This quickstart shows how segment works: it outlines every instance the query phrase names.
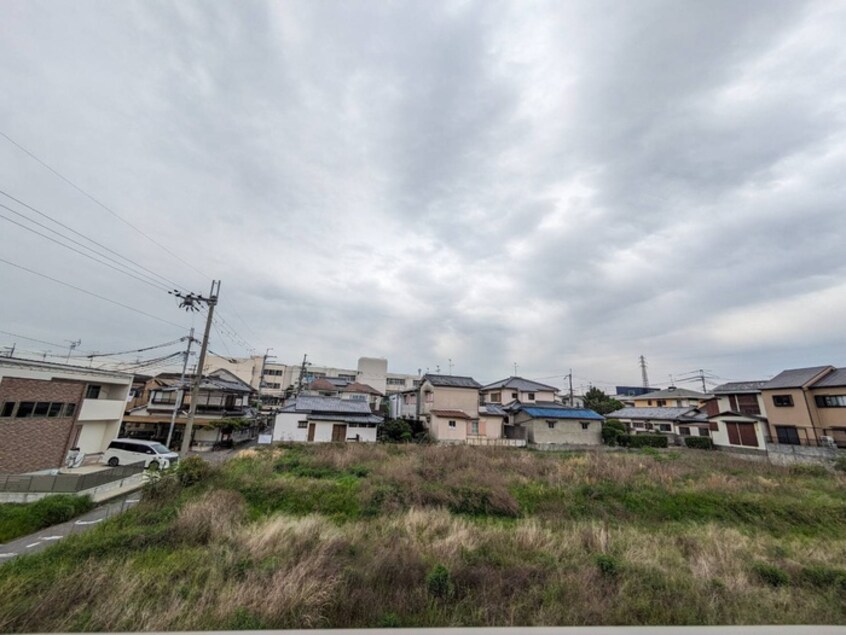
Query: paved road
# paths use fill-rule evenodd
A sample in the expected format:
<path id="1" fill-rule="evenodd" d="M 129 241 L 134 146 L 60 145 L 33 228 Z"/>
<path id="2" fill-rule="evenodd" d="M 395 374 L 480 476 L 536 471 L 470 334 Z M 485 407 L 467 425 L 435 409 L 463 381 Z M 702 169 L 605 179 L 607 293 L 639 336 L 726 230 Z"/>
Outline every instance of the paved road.
<path id="1" fill-rule="evenodd" d="M 139 502 L 141 494 L 140 490 L 122 496 L 96 508 L 90 512 L 65 523 L 53 526 L 30 535 L 0 545 L 0 563 L 8 561 L 19 555 L 34 553 L 41 551 L 57 541 L 69 535 L 84 532 L 94 527 L 107 518 L 123 512 Z"/>

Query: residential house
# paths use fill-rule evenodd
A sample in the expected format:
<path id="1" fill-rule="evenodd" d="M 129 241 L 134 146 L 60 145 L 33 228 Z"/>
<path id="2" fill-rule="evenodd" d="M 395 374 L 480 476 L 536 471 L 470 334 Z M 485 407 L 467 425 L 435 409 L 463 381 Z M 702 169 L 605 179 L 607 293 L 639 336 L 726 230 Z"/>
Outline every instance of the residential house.
<path id="1" fill-rule="evenodd" d="M 714 388 L 712 396 L 703 402 L 703 407 L 709 419 L 711 436 L 715 445 L 732 449 L 754 451 L 765 451 L 768 434 L 767 420 L 761 390 L 767 381 L 743 381 L 726 383 Z"/>
<path id="2" fill-rule="evenodd" d="M 510 413 L 510 420 L 505 437 L 525 438 L 529 444 L 534 446 L 555 445 L 598 445 L 602 444 L 601 427 L 605 418 L 592 410 L 583 408 L 572 408 L 550 400 L 526 404 L 516 402 L 504 408 Z"/>
<path id="3" fill-rule="evenodd" d="M 630 432 L 634 434 L 652 434 L 656 433 L 670 435 L 675 441 L 680 443 L 679 437 L 690 436 L 710 436 L 710 426 L 707 414 L 701 408 L 686 406 L 680 407 L 626 407 L 605 415 L 609 419 L 617 419 L 626 424 Z"/>
<path id="4" fill-rule="evenodd" d="M 257 434 L 257 413 L 252 407 L 250 402 L 255 390 L 228 370 L 218 369 L 201 377 L 192 437 L 191 447 L 200 450 L 211 449 L 215 443 L 226 441 L 239 442 Z M 170 448 L 180 448 L 190 406 L 192 376 L 187 376 L 184 383 L 180 382 L 180 375 L 176 373 L 161 373 L 149 381 L 147 388 L 149 399 L 145 405 L 131 410 L 124 417 L 124 436 L 150 439 L 165 443 L 167 439 L 173 414 L 176 410 L 175 423 Z M 247 424 L 242 427 L 227 425 L 227 420 L 239 421 Z"/>
<path id="5" fill-rule="evenodd" d="M 353 441 L 376 442 L 378 426 L 384 421 L 382 417 L 374 414 L 366 401 L 344 399 L 340 397 L 308 396 L 301 395 L 292 400 L 280 409 L 275 418 L 273 433 L 273 441 L 314 442 L 342 442 Z"/>
<path id="6" fill-rule="evenodd" d="M 811 367 L 785 370 L 762 386 L 761 391 L 766 410 L 771 441 L 779 444 L 802 445 L 825 445 L 831 443 L 846 448 L 846 369 L 829 366 Z"/>
<path id="7" fill-rule="evenodd" d="M 482 387 L 480 393 L 482 403 L 507 404 L 517 400 L 522 403 L 543 402 L 554 402 L 558 389 L 555 387 L 519 377 L 512 376 Z"/>
<path id="8" fill-rule="evenodd" d="M 631 401 L 635 407 L 641 408 L 664 407 L 687 407 L 694 408 L 699 406 L 700 402 L 708 397 L 707 394 L 687 389 L 671 386 L 664 390 L 655 391 L 644 394 L 629 396 L 625 401 Z"/>
<path id="9" fill-rule="evenodd" d="M 417 405 L 418 393 L 418 388 L 412 388 L 399 393 L 393 393 L 387 396 L 389 407 L 389 417 L 393 419 L 403 419 L 408 420 L 417 419 L 418 415 Z"/>
<path id="10" fill-rule="evenodd" d="M 485 431 L 485 436 L 489 439 L 500 439 L 505 437 L 505 430 L 509 422 L 509 413 L 505 410 L 501 404 L 493 403 L 487 403 L 479 406 L 479 429 Z M 524 436 L 516 436 L 512 438 L 526 439 Z"/>
<path id="11" fill-rule="evenodd" d="M 95 460 L 118 434 L 133 380 L 133 375 L 57 363 L 2 357 L 0 361 L 0 430 L 3 440 L 0 444 L 0 473 L 17 473 L 62 468 L 70 449 L 75 448 Z"/>
<path id="12" fill-rule="evenodd" d="M 418 389 L 417 408 L 418 418 L 424 421 L 429 433 L 434 440 L 446 442 L 465 442 L 471 437 L 487 437 L 487 431 L 484 427 L 486 421 L 480 421 L 479 412 L 479 390 L 482 386 L 471 377 L 434 374 L 425 374 Z"/>

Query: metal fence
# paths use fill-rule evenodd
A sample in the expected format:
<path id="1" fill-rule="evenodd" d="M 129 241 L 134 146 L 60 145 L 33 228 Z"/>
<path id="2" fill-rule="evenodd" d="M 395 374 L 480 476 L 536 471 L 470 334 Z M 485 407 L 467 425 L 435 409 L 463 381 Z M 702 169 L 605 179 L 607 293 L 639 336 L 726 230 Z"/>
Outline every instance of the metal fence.
<path id="1" fill-rule="evenodd" d="M 144 462 L 142 462 L 109 468 L 100 471 L 83 474 L 77 474 L 61 473 L 53 475 L 46 474 L 30 475 L 0 475 L 0 491 L 7 492 L 38 493 L 74 493 L 86 490 L 135 475 L 144 471 Z"/>

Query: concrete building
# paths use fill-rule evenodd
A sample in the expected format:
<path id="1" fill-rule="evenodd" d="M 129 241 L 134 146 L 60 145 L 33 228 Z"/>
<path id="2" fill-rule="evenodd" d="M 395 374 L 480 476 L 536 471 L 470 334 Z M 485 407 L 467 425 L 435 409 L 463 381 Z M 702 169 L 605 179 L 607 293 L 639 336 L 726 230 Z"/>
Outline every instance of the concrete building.
<path id="1" fill-rule="evenodd" d="M 383 418 L 373 413 L 367 402 L 324 396 L 299 396 L 281 408 L 275 418 L 273 433 L 273 441 L 300 442 L 343 442 L 352 441 L 373 442 L 377 440 L 378 426 L 383 422 Z"/>
<path id="2" fill-rule="evenodd" d="M 132 375 L 62 364 L 3 357 L 0 361 L 0 454 L 0 473 L 14 473 L 38 471 L 62 467 L 71 448 L 93 457 L 101 454 L 118 434 L 133 381 Z"/>
<path id="3" fill-rule="evenodd" d="M 530 446 L 585 445 L 595 446 L 602 444 L 601 429 L 604 417 L 589 409 L 566 407 L 559 403 L 550 401 L 530 404 L 517 404 L 510 409 L 510 424 L 506 436 L 510 436 L 522 434 Z"/>

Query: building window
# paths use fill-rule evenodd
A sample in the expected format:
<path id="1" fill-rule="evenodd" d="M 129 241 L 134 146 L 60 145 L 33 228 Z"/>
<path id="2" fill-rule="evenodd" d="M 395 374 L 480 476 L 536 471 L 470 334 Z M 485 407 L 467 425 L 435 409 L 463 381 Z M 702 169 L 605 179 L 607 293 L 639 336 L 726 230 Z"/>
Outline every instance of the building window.
<path id="1" fill-rule="evenodd" d="M 308 427 L 308 422 L 305 420 L 301 421 L 298 421 L 298 428 L 300 429 L 304 429 Z"/>
<path id="2" fill-rule="evenodd" d="M 277 382 L 263 382 L 263 387 L 270 389 L 280 389 L 281 387 L 281 383 Z"/>
<path id="3" fill-rule="evenodd" d="M 815 397 L 816 405 L 821 408 L 829 408 L 846 407 L 846 395 L 820 395 Z"/>
<path id="4" fill-rule="evenodd" d="M 681 436 L 691 436 L 690 428 L 686 427 L 679 427 L 679 432 Z"/>
<path id="5" fill-rule="evenodd" d="M 477 421 L 472 421 L 471 424 L 471 434 L 475 435 L 479 435 L 479 422 Z"/>
<path id="6" fill-rule="evenodd" d="M 264 372 L 265 377 L 266 376 L 282 376 L 284 372 L 283 370 L 270 369 L 266 369 Z"/>
<path id="7" fill-rule="evenodd" d="M 17 412 L 17 418 L 27 417 L 31 416 L 34 410 L 35 406 L 35 402 L 20 402 Z"/>
<path id="8" fill-rule="evenodd" d="M 515 400 L 518 399 L 518 392 L 511 392 L 511 398 Z"/>
<path id="9" fill-rule="evenodd" d="M 530 401 L 534 401 L 535 399 L 535 393 L 531 392 L 529 393 L 528 394 L 528 400 Z"/>
<path id="10" fill-rule="evenodd" d="M 500 403 L 501 401 L 501 392 L 494 392 L 489 394 L 489 401 L 493 403 Z"/>
<path id="11" fill-rule="evenodd" d="M 3 405 L 2 410 L 0 410 L 0 417 L 10 417 L 13 415 L 16 403 L 17 402 L 5 402 Z"/>
<path id="12" fill-rule="evenodd" d="M 87 385 L 85 397 L 87 399 L 98 399 L 101 391 L 101 385 Z"/>
<path id="13" fill-rule="evenodd" d="M 37 402 L 34 409 L 33 414 L 34 417 L 46 417 L 49 409 L 49 402 Z"/>
<path id="14" fill-rule="evenodd" d="M 47 416 L 52 418 L 60 416 L 61 411 L 64 404 L 62 403 L 51 403 L 48 411 Z"/>
<path id="15" fill-rule="evenodd" d="M 701 427 L 699 429 L 699 436 L 710 437 L 710 432 L 709 428 Z"/>
<path id="16" fill-rule="evenodd" d="M 454 420 L 449 420 L 448 423 L 449 428 L 454 429 L 456 428 L 456 421 Z"/>
<path id="17" fill-rule="evenodd" d="M 779 407 L 792 407 L 794 404 L 792 395 L 773 395 L 772 398 L 774 406 Z"/>
<path id="18" fill-rule="evenodd" d="M 430 391 L 426 391 L 428 392 L 425 392 L 425 402 L 428 403 L 433 403 L 434 401 L 434 393 Z"/>
<path id="19" fill-rule="evenodd" d="M 395 378 L 387 377 L 386 380 L 386 385 L 395 386 L 405 386 L 406 382 L 405 378 Z"/>
<path id="20" fill-rule="evenodd" d="M 652 400 L 648 400 L 647 403 L 648 406 L 652 406 L 653 404 Z"/>
<path id="21" fill-rule="evenodd" d="M 555 421 L 548 420 L 547 423 L 549 429 L 554 429 L 555 427 Z"/>
<path id="22" fill-rule="evenodd" d="M 659 407 L 665 407 L 666 405 L 666 400 L 661 399 L 656 401 L 656 406 Z"/>
<path id="23" fill-rule="evenodd" d="M 583 430 L 588 430 L 590 425 L 590 422 L 581 422 L 581 426 Z"/>
<path id="24" fill-rule="evenodd" d="M 353 382 L 356 380 L 356 375 L 346 374 L 339 374 L 337 379 L 341 379 Z M 392 384 L 391 378 L 389 378 L 386 380 L 388 384 Z"/>
<path id="25" fill-rule="evenodd" d="M 71 417 L 74 416 L 76 405 L 75 403 L 68 403 L 66 404 L 65 405 L 64 412 L 63 416 L 67 417 Z"/>
<path id="26" fill-rule="evenodd" d="M 413 380 L 413 382 L 412 382 L 414 387 L 418 387 L 421 383 L 421 380 Z"/>
<path id="27" fill-rule="evenodd" d="M 672 428 L 673 427 L 669 424 L 658 424 L 658 430 L 661 432 L 671 432 Z"/>
<path id="28" fill-rule="evenodd" d="M 776 426 L 778 444 L 796 445 L 800 445 L 800 440 L 797 427 L 793 426 Z"/>

